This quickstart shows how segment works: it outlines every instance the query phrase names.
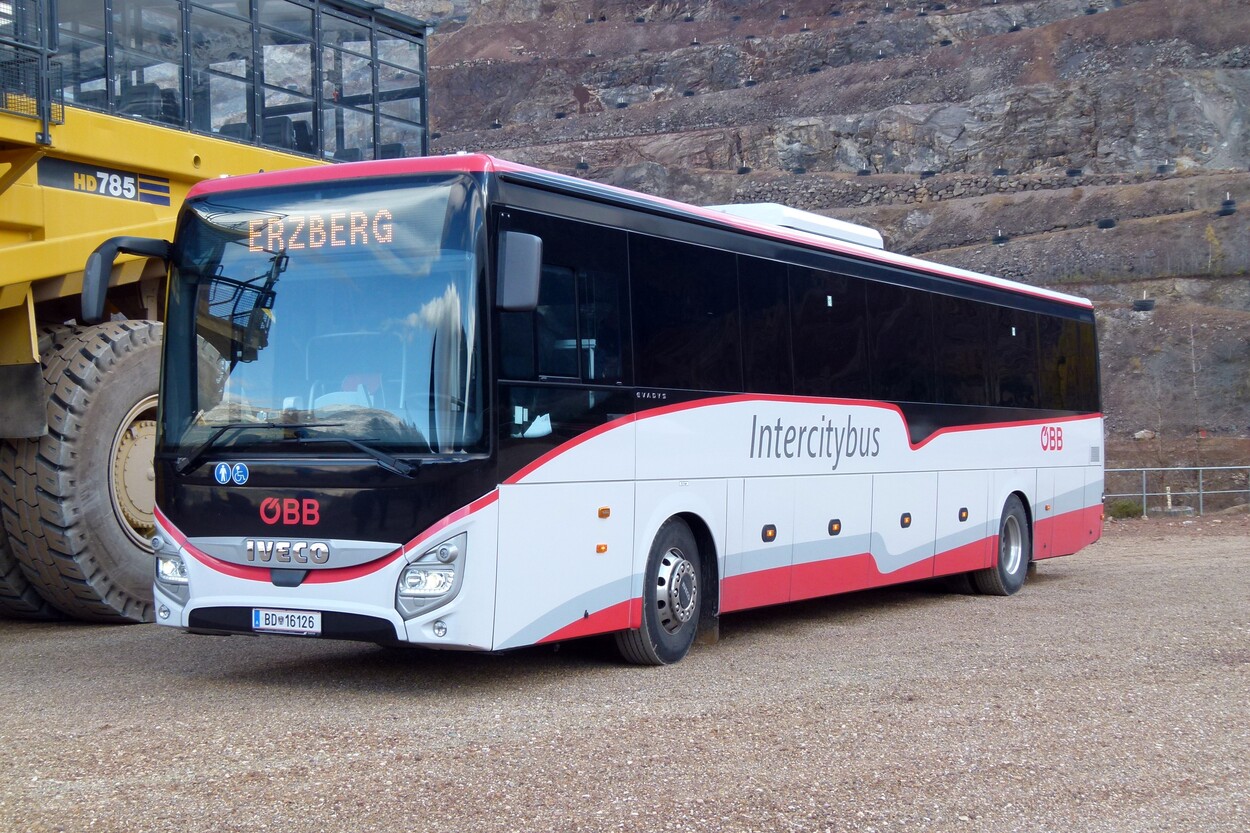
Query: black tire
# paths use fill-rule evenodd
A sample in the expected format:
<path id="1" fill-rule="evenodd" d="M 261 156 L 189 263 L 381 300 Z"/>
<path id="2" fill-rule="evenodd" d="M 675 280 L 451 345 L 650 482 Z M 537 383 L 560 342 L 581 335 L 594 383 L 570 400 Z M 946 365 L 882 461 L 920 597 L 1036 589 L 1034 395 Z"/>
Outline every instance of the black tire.
<path id="1" fill-rule="evenodd" d="M 938 579 L 943 590 L 948 593 L 963 595 L 972 595 L 978 592 L 971 573 L 967 572 L 952 574 Z"/>
<path id="2" fill-rule="evenodd" d="M 161 324 L 144 321 L 119 321 L 91 327 L 67 327 L 50 330 L 41 341 L 49 432 L 41 438 L 6 440 L 0 445 L 0 508 L 14 554 L 28 582 L 55 608 L 74 618 L 105 622 L 140 622 L 152 620 L 151 498 L 149 489 L 160 359 Z"/>
<path id="3" fill-rule="evenodd" d="M 10 546 L 8 536 L 0 526 L 0 617 L 28 619 L 59 619 L 62 615 L 39 594 L 26 577 Z"/>
<path id="4" fill-rule="evenodd" d="M 1024 586 L 1031 561 L 1031 534 L 1027 515 L 1018 496 L 1013 494 L 1006 501 L 1001 515 L 998 539 L 998 555 L 995 566 L 973 572 L 972 576 L 977 588 L 982 594 L 1004 596 L 1015 594 Z"/>
<path id="5" fill-rule="evenodd" d="M 704 595 L 701 586 L 701 563 L 696 540 L 687 524 L 679 518 L 670 518 L 661 527 L 652 543 L 644 575 L 642 621 L 640 628 L 616 633 L 617 650 L 627 662 L 643 665 L 664 665 L 678 662 L 687 654 L 697 634 Z"/>

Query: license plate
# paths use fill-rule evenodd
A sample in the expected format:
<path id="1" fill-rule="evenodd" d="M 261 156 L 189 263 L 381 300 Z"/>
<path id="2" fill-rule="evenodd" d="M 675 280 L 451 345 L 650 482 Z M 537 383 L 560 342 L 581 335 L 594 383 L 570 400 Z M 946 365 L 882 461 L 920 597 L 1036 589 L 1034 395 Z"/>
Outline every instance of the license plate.
<path id="1" fill-rule="evenodd" d="M 259 632 L 283 633 L 301 635 L 321 635 L 321 612 L 275 609 L 253 609 L 253 630 Z"/>

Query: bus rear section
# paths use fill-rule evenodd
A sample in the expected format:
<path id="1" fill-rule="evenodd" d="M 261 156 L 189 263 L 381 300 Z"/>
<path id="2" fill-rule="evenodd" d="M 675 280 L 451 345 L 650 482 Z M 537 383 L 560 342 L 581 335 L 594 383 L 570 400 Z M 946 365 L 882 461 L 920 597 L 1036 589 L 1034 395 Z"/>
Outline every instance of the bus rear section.
<path id="1" fill-rule="evenodd" d="M 1019 592 L 1034 561 L 1077 551 L 1101 534 L 1102 436 L 1092 309 L 1078 299 L 549 174 L 478 155 L 271 174 L 200 186 L 188 201 L 173 248 L 157 456 L 157 622 L 198 632 L 282 634 L 492 651 L 611 632 L 626 660 L 649 664 L 677 662 L 720 613 L 944 575 L 964 574 L 986 595 Z"/>

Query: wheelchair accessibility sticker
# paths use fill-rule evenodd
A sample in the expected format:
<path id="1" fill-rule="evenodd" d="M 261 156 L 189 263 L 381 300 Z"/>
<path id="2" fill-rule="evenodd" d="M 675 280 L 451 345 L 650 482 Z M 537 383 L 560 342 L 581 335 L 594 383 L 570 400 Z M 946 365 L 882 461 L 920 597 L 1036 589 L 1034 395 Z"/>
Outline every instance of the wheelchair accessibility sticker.
<path id="1" fill-rule="evenodd" d="M 232 466 L 224 462 L 219 462 L 214 469 L 214 476 L 217 482 L 222 485 L 227 485 L 232 482 L 236 485 L 243 485 L 247 483 L 250 473 L 248 467 L 242 463 L 237 463 Z"/>

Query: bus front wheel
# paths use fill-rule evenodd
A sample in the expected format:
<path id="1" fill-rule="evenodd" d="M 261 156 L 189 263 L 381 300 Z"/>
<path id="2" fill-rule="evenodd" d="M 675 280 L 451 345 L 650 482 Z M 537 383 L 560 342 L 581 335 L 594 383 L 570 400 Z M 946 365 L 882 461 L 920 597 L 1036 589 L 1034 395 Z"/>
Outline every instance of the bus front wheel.
<path id="1" fill-rule="evenodd" d="M 644 576 L 642 615 L 641 625 L 638 629 L 617 633 L 616 638 L 618 650 L 627 662 L 644 665 L 660 665 L 678 662 L 686 655 L 694 641 L 699 624 L 702 601 L 700 583 L 700 559 L 696 540 L 688 525 L 680 518 L 670 518 L 661 526 L 651 547 Z"/>
<path id="2" fill-rule="evenodd" d="M 996 565 L 975 572 L 971 575 L 977 588 L 982 594 L 1005 596 L 1018 592 L 1025 583 L 1031 561 L 1031 539 L 1028 518 L 1022 503 L 1017 495 L 1011 495 L 1005 503 L 1001 517 Z"/>

